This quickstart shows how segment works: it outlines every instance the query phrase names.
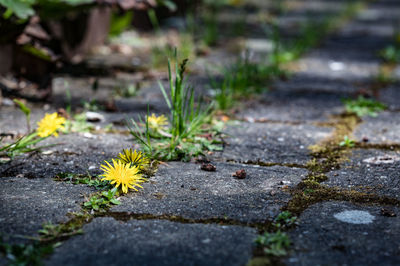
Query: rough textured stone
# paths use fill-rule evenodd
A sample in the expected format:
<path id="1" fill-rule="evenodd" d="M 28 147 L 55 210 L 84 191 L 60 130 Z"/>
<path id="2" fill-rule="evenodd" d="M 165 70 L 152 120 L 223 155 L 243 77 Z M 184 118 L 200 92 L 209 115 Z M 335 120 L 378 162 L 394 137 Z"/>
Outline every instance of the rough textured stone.
<path id="1" fill-rule="evenodd" d="M 61 172 L 67 172 L 83 174 L 89 172 L 93 174 L 99 173 L 100 164 L 105 160 L 116 157 L 122 149 L 133 147 L 133 142 L 129 136 L 114 134 L 95 134 L 75 133 L 67 135 L 61 135 L 57 138 L 51 137 L 40 143 L 39 145 L 43 145 L 58 144 L 58 145 L 44 149 L 44 153 L 25 154 L 17 157 L 11 162 L 4 164 L 0 164 L 0 176 L 11 176 L 22 175 L 29 178 L 44 177 L 52 177 Z"/>
<path id="2" fill-rule="evenodd" d="M 395 83 L 388 87 L 381 90 L 380 89 L 379 100 L 380 101 L 387 105 L 389 110 L 398 111 L 400 110 L 400 101 L 397 99 L 400 99 L 400 85 L 399 83 Z M 399 69 L 399 75 L 398 79 L 400 80 L 400 66 Z"/>
<path id="3" fill-rule="evenodd" d="M 295 125 L 276 123 L 241 123 L 238 125 L 229 127 L 226 131 L 229 137 L 225 139 L 227 143 L 224 148 L 223 152 L 215 153 L 214 157 L 224 160 L 245 161 L 249 160 L 278 163 L 291 163 L 304 164 L 310 159 L 308 147 L 329 136 L 331 129 L 314 126 L 305 124 Z"/>
<path id="4" fill-rule="evenodd" d="M 363 137 L 367 137 L 369 139 L 369 143 L 379 144 L 396 143 L 400 143 L 400 113 L 394 112 L 383 112 L 379 113 L 377 117 L 363 117 L 364 122 L 356 129 L 354 134 L 357 140 L 361 141 Z"/>
<path id="5" fill-rule="evenodd" d="M 22 238 L 16 238 L 12 236 L 16 235 L 29 236 L 36 235 L 37 230 L 41 229 L 44 223 L 49 222 L 55 224 L 68 221 L 67 213 L 80 210 L 80 204 L 84 201 L 83 194 L 90 194 L 93 190 L 85 186 L 68 184 L 61 182 L 57 182 L 50 179 L 30 179 L 15 177 L 8 177 L 6 178 L 0 178 L 0 230 L 4 235 L 5 242 L 20 242 L 25 240 Z"/>
<path id="6" fill-rule="evenodd" d="M 293 243 L 293 250 L 289 258 L 284 261 L 288 265 L 399 265 L 400 261 L 398 240 L 400 236 L 400 209 L 388 206 L 371 206 L 355 205 L 345 202 L 322 202 L 314 205 L 307 209 L 299 218 L 299 226 L 294 230 L 290 232 L 290 236 Z M 373 222 L 366 224 L 356 224 L 340 221 L 334 216 L 344 211 L 356 211 L 373 217 Z M 390 217 L 382 215 L 382 208 L 389 209 L 398 215 L 395 217 Z M 361 219 L 363 216 L 355 216 L 354 219 Z"/>
<path id="7" fill-rule="evenodd" d="M 166 221 L 149 220 L 143 221 L 131 220 L 125 223 L 117 221 L 112 218 L 98 218 L 83 228 L 85 234 L 76 237 L 64 243 L 44 264 L 49 265 L 148 265 L 245 265 L 251 257 L 252 243 L 256 236 L 256 230 L 249 228 L 234 226 L 221 226 L 209 224 L 183 224 Z"/>
<path id="8" fill-rule="evenodd" d="M 267 94 L 263 97 L 262 101 L 248 104 L 247 108 L 239 113 L 238 116 L 245 119 L 255 119 L 279 121 L 300 122 L 304 123 L 317 122 L 325 122 L 329 120 L 332 115 L 339 114 L 344 111 L 343 104 L 341 100 L 346 94 L 332 92 L 316 91 L 309 88 L 305 89 L 289 89 L 285 91 L 280 90 L 280 89 Z M 302 80 L 298 80 L 298 85 L 303 86 Z M 285 87 L 284 82 L 280 86 Z"/>
<path id="9" fill-rule="evenodd" d="M 342 165 L 341 169 L 333 171 L 327 174 L 328 180 L 323 183 L 331 186 L 335 186 L 347 189 L 352 189 L 368 193 L 372 193 L 393 198 L 400 199 L 400 180 L 399 176 L 400 158 L 400 152 L 373 150 L 355 150 L 347 162 Z"/>
<path id="10" fill-rule="evenodd" d="M 307 171 L 303 169 L 276 166 L 272 167 L 259 167 L 234 164 L 216 163 L 217 172 L 208 172 L 200 170 L 200 165 L 184 163 L 168 163 L 169 166 L 161 166 L 156 176 L 151 178 L 149 183 L 143 185 L 144 189 L 136 193 L 129 194 L 121 198 L 122 204 L 112 208 L 111 211 L 126 212 L 144 214 L 181 216 L 185 218 L 200 219 L 217 218 L 222 219 L 227 218 L 245 222 L 261 222 L 275 217 L 290 197 L 289 193 L 283 188 L 286 186 L 293 187 L 305 177 Z M 247 175 L 246 179 L 235 179 L 232 174 L 241 169 L 245 169 Z"/>

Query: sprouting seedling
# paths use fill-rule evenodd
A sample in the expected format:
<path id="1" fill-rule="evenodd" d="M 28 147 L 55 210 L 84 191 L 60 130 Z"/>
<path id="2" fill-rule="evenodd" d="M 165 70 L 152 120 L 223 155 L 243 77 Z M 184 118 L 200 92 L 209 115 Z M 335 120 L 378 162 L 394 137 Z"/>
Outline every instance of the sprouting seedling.
<path id="1" fill-rule="evenodd" d="M 343 147 L 347 147 L 350 148 L 355 146 L 355 141 L 351 139 L 346 135 L 347 136 L 344 136 L 343 142 L 342 140 L 339 144 L 339 146 Z"/>
<path id="2" fill-rule="evenodd" d="M 16 103 L 19 107 L 21 111 L 25 114 L 27 127 L 27 133 L 29 134 L 31 130 L 30 125 L 30 119 L 31 109 L 28 107 L 22 102 L 16 99 L 14 99 L 14 103 Z"/>

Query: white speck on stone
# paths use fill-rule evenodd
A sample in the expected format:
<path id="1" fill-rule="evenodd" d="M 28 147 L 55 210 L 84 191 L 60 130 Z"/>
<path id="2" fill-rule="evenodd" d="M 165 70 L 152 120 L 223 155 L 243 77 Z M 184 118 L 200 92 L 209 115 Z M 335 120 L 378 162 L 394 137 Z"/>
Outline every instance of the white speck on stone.
<path id="1" fill-rule="evenodd" d="M 201 241 L 202 243 L 207 244 L 211 242 L 212 241 L 208 238 L 206 239 L 205 239 Z"/>
<path id="2" fill-rule="evenodd" d="M 88 132 L 84 132 L 86 133 L 83 133 L 83 137 L 90 139 L 94 139 L 95 137 L 96 136 Z"/>
<path id="3" fill-rule="evenodd" d="M 368 212 L 367 211 L 353 210 L 346 210 L 348 211 L 344 211 L 334 214 L 334 217 L 339 220 L 346 223 L 357 224 L 368 224 L 372 223 L 375 218 L 375 217 Z"/>
<path id="4" fill-rule="evenodd" d="M 90 165 L 88 169 L 90 170 L 92 170 L 96 169 L 96 166 L 92 165 L 91 166 Z"/>
<path id="5" fill-rule="evenodd" d="M 283 138 L 278 138 L 277 140 L 280 142 L 284 142 L 285 139 Z"/>
<path id="6" fill-rule="evenodd" d="M 342 62 L 339 62 L 333 61 L 329 63 L 329 68 L 333 71 L 339 71 L 344 70 L 345 66 Z"/>
<path id="7" fill-rule="evenodd" d="M 384 156 L 380 156 L 368 158 L 363 160 L 364 163 L 371 164 L 391 164 L 397 161 L 400 161 L 400 157 L 399 156 L 395 156 L 385 155 Z"/>

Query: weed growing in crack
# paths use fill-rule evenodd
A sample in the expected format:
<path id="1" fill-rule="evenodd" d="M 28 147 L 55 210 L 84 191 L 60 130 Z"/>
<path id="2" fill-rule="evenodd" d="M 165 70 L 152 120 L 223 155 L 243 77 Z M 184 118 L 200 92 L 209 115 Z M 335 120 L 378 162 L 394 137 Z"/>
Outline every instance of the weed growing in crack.
<path id="1" fill-rule="evenodd" d="M 289 247 L 291 242 L 287 234 L 278 230 L 279 231 L 273 233 L 269 233 L 267 232 L 262 235 L 258 236 L 255 242 L 258 246 L 262 247 L 264 252 L 266 255 L 277 256 L 284 256 L 287 254 L 287 250 Z"/>
<path id="2" fill-rule="evenodd" d="M 388 63 L 395 64 L 399 63 L 400 61 L 400 47 L 393 45 L 389 45 L 389 46 L 380 51 L 379 54 L 384 61 Z"/>
<path id="3" fill-rule="evenodd" d="M 288 211 L 283 211 L 274 219 L 274 223 L 273 224 L 276 228 L 281 229 L 285 228 L 289 228 L 294 225 L 295 225 L 297 221 L 297 217 L 292 215 L 292 213 Z"/>
<path id="4" fill-rule="evenodd" d="M 367 115 L 373 117 L 375 117 L 379 114 L 377 113 L 386 109 L 386 105 L 377 101 L 373 99 L 368 99 L 362 96 L 360 96 L 356 99 L 347 99 L 343 100 L 344 104 L 345 104 L 346 112 L 355 114 L 359 117 L 362 117 Z"/>
<path id="5" fill-rule="evenodd" d="M 54 244 L 42 245 L 38 240 L 32 243 L 26 244 L 10 244 L 4 243 L 0 236 L 0 252 L 4 254 L 4 256 L 8 261 L 10 265 L 42 265 L 41 261 L 45 256 L 50 255 L 58 244 Z"/>
<path id="6" fill-rule="evenodd" d="M 163 160 L 189 160 L 191 157 L 201 155 L 205 151 L 219 150 L 219 142 L 215 140 L 217 133 L 210 122 L 212 121 L 211 115 L 212 105 L 203 106 L 202 100 L 196 100 L 194 94 L 194 88 L 185 84 L 184 77 L 187 61 L 185 60 L 179 66 L 176 61 L 173 77 L 171 64 L 169 60 L 168 64 L 169 84 L 170 89 L 168 92 L 160 82 L 159 86 L 170 111 L 168 124 L 163 116 L 158 117 L 154 115 L 150 116 L 149 111 L 144 123 L 140 118 L 138 123 L 132 119 L 132 127 L 128 129 L 132 135 L 141 145 L 146 154 L 154 159 Z"/>
<path id="7" fill-rule="evenodd" d="M 91 196 L 88 200 L 83 203 L 83 207 L 86 209 L 96 211 L 96 212 L 101 211 L 105 211 L 112 205 L 119 205 L 121 202 L 117 199 L 114 197 L 118 195 L 117 188 L 114 188 L 114 189 L 97 193 Z"/>
<path id="8" fill-rule="evenodd" d="M 43 225 L 43 228 L 38 231 L 39 235 L 41 241 L 53 241 L 57 239 L 64 238 L 79 234 L 83 234 L 83 231 L 80 226 L 71 226 L 68 224 L 53 224 L 50 222 Z"/>
<path id="9" fill-rule="evenodd" d="M 93 187 L 97 190 L 102 190 L 109 189 L 113 188 L 109 181 L 103 181 L 99 178 L 97 176 L 93 176 L 89 174 L 85 175 L 84 174 L 64 173 L 58 173 L 54 178 L 54 180 L 58 181 L 62 181 L 68 183 L 76 185 L 81 184 L 85 184 Z"/>
<path id="10" fill-rule="evenodd" d="M 355 141 L 351 139 L 346 135 L 347 136 L 344 136 L 343 142 L 342 140 L 339 144 L 339 146 L 344 147 L 351 148 L 355 146 Z"/>

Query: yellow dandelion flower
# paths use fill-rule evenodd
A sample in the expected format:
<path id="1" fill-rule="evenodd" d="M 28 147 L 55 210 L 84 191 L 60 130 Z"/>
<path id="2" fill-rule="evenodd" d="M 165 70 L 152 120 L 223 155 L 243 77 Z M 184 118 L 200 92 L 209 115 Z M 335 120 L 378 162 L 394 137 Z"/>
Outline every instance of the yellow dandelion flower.
<path id="1" fill-rule="evenodd" d="M 158 129 L 167 125 L 168 124 L 167 119 L 164 115 L 158 116 L 158 117 L 153 113 L 152 115 L 147 117 L 147 120 L 150 128 L 154 129 Z"/>
<path id="2" fill-rule="evenodd" d="M 137 166 L 133 166 L 129 164 L 125 164 L 121 161 L 112 159 L 112 165 L 106 161 L 104 162 L 108 165 L 101 165 L 101 170 L 105 172 L 102 176 L 102 181 L 106 180 L 111 181 L 111 184 L 115 184 L 116 189 L 121 185 L 123 193 L 127 193 L 129 188 L 133 189 L 137 191 L 136 187 L 143 188 L 138 184 L 146 181 L 139 172 L 139 168 Z"/>
<path id="3" fill-rule="evenodd" d="M 141 170 L 147 165 L 150 163 L 149 159 L 140 151 L 135 151 L 137 150 L 132 151 L 132 149 L 123 149 L 122 153 L 119 153 L 118 158 L 121 161 L 125 164 L 130 164 L 136 166 Z"/>
<path id="4" fill-rule="evenodd" d="M 48 114 L 46 113 L 44 118 L 40 121 L 38 123 L 37 122 L 38 126 L 37 132 L 40 137 L 47 137 L 53 134 L 55 137 L 59 137 L 58 136 L 57 130 L 61 130 L 65 128 L 64 127 L 63 125 L 66 121 L 66 119 L 65 118 L 60 116 L 55 112 L 56 113 Z"/>

